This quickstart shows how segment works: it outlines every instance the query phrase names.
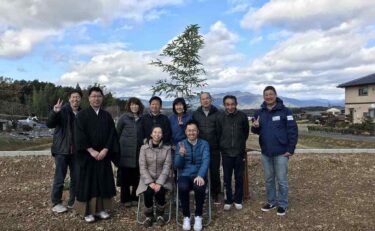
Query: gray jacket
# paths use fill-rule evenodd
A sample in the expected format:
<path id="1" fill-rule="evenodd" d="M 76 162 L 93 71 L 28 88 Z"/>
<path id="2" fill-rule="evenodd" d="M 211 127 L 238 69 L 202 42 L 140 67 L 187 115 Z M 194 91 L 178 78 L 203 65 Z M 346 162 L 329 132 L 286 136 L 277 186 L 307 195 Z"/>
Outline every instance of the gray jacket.
<path id="1" fill-rule="evenodd" d="M 120 147 L 121 153 L 119 167 L 138 168 L 139 151 L 142 144 L 142 133 L 141 120 L 140 118 L 136 121 L 133 114 L 127 112 L 121 116 L 118 121 L 117 126 L 117 131 L 119 138 Z"/>
<path id="2" fill-rule="evenodd" d="M 158 148 L 153 148 L 151 139 L 148 144 L 142 145 L 140 152 L 139 160 L 140 176 L 140 181 L 136 192 L 137 196 L 147 190 L 148 185 L 151 183 L 156 183 L 160 185 L 169 190 L 172 190 L 172 185 L 173 181 L 171 176 L 172 174 L 172 170 L 171 147 L 167 145 L 160 144 Z"/>

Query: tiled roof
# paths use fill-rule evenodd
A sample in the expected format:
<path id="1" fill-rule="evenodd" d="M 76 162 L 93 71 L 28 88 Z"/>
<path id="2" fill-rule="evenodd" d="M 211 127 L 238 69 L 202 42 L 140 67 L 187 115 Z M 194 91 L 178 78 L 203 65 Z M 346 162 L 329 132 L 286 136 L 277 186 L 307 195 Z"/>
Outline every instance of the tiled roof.
<path id="1" fill-rule="evenodd" d="M 375 73 L 372 74 L 364 77 L 362 77 L 348 82 L 338 85 L 339 88 L 342 88 L 356 86 L 372 84 L 375 84 Z"/>

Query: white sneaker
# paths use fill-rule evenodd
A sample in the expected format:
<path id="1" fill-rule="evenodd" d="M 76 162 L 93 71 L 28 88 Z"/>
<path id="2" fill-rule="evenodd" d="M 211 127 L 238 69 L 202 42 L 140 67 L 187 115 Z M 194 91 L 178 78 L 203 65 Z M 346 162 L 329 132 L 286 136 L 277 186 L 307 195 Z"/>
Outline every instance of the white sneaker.
<path id="1" fill-rule="evenodd" d="M 84 219 L 87 223 L 91 223 L 95 221 L 95 217 L 91 214 L 86 216 L 85 215 Z"/>
<path id="2" fill-rule="evenodd" d="M 230 210 L 232 205 L 230 204 L 225 204 L 224 206 L 224 210 L 229 211 Z"/>
<path id="3" fill-rule="evenodd" d="M 200 216 L 195 216 L 194 231 L 201 231 L 202 229 L 202 217 Z"/>
<path id="4" fill-rule="evenodd" d="M 61 204 L 56 204 L 52 209 L 52 211 L 58 213 L 62 213 L 67 211 L 67 208 Z"/>
<path id="5" fill-rule="evenodd" d="M 103 219 L 108 219 L 110 216 L 107 212 L 103 211 L 101 211 L 95 214 L 98 218 Z"/>
<path id="6" fill-rule="evenodd" d="M 184 217 L 183 222 L 183 228 L 182 226 L 183 230 L 190 230 L 191 228 L 190 218 L 188 217 Z"/>
<path id="7" fill-rule="evenodd" d="M 244 207 L 242 206 L 244 205 L 240 204 L 235 203 L 234 205 L 236 206 L 234 207 L 238 210 L 240 210 Z"/>

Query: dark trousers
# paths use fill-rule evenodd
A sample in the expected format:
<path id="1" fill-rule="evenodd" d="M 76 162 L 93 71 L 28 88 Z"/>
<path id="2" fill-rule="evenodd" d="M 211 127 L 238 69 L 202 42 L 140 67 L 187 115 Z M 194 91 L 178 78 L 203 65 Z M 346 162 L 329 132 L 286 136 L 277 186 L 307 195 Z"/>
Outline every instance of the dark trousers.
<path id="1" fill-rule="evenodd" d="M 62 197 L 64 185 L 64 181 L 69 167 L 70 179 L 69 196 L 68 205 L 71 206 L 75 203 L 76 187 L 76 180 L 77 178 L 75 158 L 74 155 L 66 155 L 54 154 L 55 162 L 55 171 L 53 183 L 52 188 L 51 198 L 53 206 L 57 204 L 62 203 Z"/>
<path id="2" fill-rule="evenodd" d="M 222 157 L 223 168 L 224 176 L 224 181 L 226 192 L 226 197 L 225 204 L 232 204 L 233 202 L 232 185 L 232 178 L 233 172 L 234 170 L 235 184 L 234 203 L 241 204 L 242 204 L 243 198 L 243 186 L 244 164 L 244 157 L 240 156 L 235 157 L 223 156 Z"/>
<path id="3" fill-rule="evenodd" d="M 185 176 L 180 176 L 178 179 L 178 184 L 179 196 L 184 217 L 190 217 L 190 201 L 189 194 L 191 190 L 194 190 L 195 198 L 195 203 L 196 207 L 195 212 L 195 216 L 202 216 L 203 212 L 203 207 L 205 199 L 207 180 L 205 178 L 205 183 L 203 186 L 199 186 L 193 182 L 194 178 Z"/>
<path id="4" fill-rule="evenodd" d="M 165 200 L 166 194 L 166 189 L 163 187 L 162 186 L 158 192 L 155 192 L 152 188 L 148 187 L 147 186 L 147 190 L 144 193 L 144 203 L 146 208 L 149 208 L 153 207 L 153 200 L 155 196 L 155 198 L 156 203 L 160 206 L 164 206 L 166 202 Z"/>
<path id="5" fill-rule="evenodd" d="M 139 168 L 135 168 L 121 167 L 120 169 L 121 175 L 120 177 L 121 183 L 120 202 L 123 203 L 134 201 L 137 201 L 136 191 L 137 189 L 140 177 Z M 130 187 L 132 187 L 131 191 Z"/>
<path id="6" fill-rule="evenodd" d="M 221 189 L 220 169 L 220 162 L 221 160 L 220 151 L 216 149 L 212 150 L 211 149 L 210 162 L 210 170 L 211 188 L 211 192 L 213 196 L 216 196 L 220 193 Z"/>

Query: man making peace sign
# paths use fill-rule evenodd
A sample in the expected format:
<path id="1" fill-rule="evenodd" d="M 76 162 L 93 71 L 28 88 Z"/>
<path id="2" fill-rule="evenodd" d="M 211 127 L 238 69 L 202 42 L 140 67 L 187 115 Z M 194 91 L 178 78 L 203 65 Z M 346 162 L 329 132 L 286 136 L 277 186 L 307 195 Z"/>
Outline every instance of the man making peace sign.
<path id="1" fill-rule="evenodd" d="M 74 143 L 74 126 L 75 116 L 80 109 L 80 105 L 82 94 L 79 90 L 73 90 L 68 94 L 69 102 L 63 106 L 63 100 L 58 99 L 57 103 L 54 105 L 53 109 L 50 113 L 46 124 L 48 128 L 55 128 L 51 150 L 52 155 L 55 159 L 55 172 L 51 196 L 53 206 L 52 211 L 59 213 L 67 212 L 67 208 L 62 203 L 62 197 L 64 182 L 68 168 L 70 172 L 70 186 L 68 208 L 72 208 L 75 201 L 75 186 L 76 180 L 74 154 L 75 154 Z"/>

